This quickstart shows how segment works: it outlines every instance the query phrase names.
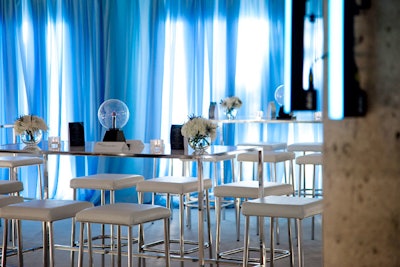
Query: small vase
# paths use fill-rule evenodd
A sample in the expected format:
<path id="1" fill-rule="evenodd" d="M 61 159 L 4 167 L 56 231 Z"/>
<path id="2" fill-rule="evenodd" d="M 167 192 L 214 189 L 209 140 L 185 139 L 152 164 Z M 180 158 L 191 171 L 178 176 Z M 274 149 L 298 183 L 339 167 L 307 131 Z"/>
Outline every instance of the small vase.
<path id="1" fill-rule="evenodd" d="M 228 108 L 225 112 L 226 116 L 228 120 L 232 120 L 236 118 L 237 113 L 237 109 L 233 108 L 229 109 Z"/>
<path id="2" fill-rule="evenodd" d="M 211 142 L 211 141 L 210 137 L 198 138 L 194 137 L 196 138 L 188 138 L 188 143 L 190 146 L 195 152 L 196 153 L 204 153 L 205 150 L 210 146 Z"/>
<path id="3" fill-rule="evenodd" d="M 29 146 L 34 146 L 38 144 L 42 139 L 42 131 L 40 130 L 36 130 L 38 131 L 26 131 L 20 135 L 21 139 L 21 141 L 25 144 Z"/>

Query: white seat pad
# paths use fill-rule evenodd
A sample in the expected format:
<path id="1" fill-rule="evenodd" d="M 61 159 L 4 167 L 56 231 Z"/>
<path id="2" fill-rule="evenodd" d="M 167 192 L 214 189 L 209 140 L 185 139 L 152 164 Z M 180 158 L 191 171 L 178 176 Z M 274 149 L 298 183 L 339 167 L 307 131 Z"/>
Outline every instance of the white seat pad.
<path id="1" fill-rule="evenodd" d="M 0 208 L 11 204 L 19 203 L 24 201 L 22 197 L 18 196 L 2 195 L 0 195 Z"/>
<path id="2" fill-rule="evenodd" d="M 26 166 L 43 164 L 43 159 L 37 157 L 17 156 L 0 156 L 0 167 L 5 168 L 10 168 Z"/>
<path id="3" fill-rule="evenodd" d="M 300 143 L 295 143 L 288 145 L 287 150 L 287 151 L 296 152 L 303 152 L 301 151 L 310 152 L 322 152 L 323 148 L 323 143 L 321 142 L 302 142 Z"/>
<path id="4" fill-rule="evenodd" d="M 292 160 L 295 158 L 295 154 L 292 152 L 269 151 L 264 151 L 263 156 L 263 162 L 269 162 L 273 163 L 286 161 L 288 160 Z M 248 152 L 250 153 L 245 153 L 237 155 L 237 160 L 239 161 L 254 162 L 258 162 L 258 153 L 256 152 Z"/>
<path id="5" fill-rule="evenodd" d="M 102 174 L 98 174 L 86 176 L 79 177 L 71 179 L 70 184 L 70 188 L 81 188 L 103 190 L 116 190 L 126 188 L 134 187 L 139 182 L 144 180 L 144 177 L 142 175 L 128 174 L 109 174 L 106 173 Z"/>
<path id="6" fill-rule="evenodd" d="M 267 217 L 290 218 L 295 218 L 302 219 L 313 216 L 319 214 L 323 212 L 323 199 L 311 198 L 294 197 L 286 196 L 268 196 L 263 198 L 251 200 L 243 203 L 242 208 L 242 213 L 247 216 L 260 216 Z"/>
<path id="7" fill-rule="evenodd" d="M 0 181 L 0 194 L 7 194 L 19 192 L 23 190 L 23 183 L 19 181 L 1 180 Z"/>
<path id="8" fill-rule="evenodd" d="M 170 216 L 170 210 L 164 207 L 156 205 L 145 204 L 123 203 L 115 203 L 117 204 L 112 204 L 94 207 L 83 210 L 77 213 L 76 218 L 77 221 L 84 222 L 96 223 L 105 224 L 122 225 L 129 226 L 161 219 L 166 218 Z"/>
<path id="9" fill-rule="evenodd" d="M 85 201 L 66 200 L 62 200 L 47 199 L 43 200 L 33 200 L 25 202 L 10 205 L 0 208 L 0 218 L 13 219 L 25 220 L 42 221 L 49 222 L 74 217 L 77 212 L 82 210 L 86 208 L 93 207 L 93 203 Z"/>
<path id="10" fill-rule="evenodd" d="M 307 164 L 322 165 L 323 159 L 323 154 L 321 153 L 313 153 L 311 154 L 304 155 L 302 156 L 298 156 L 296 159 L 296 164 Z"/>
<path id="11" fill-rule="evenodd" d="M 214 187 L 214 196 L 221 197 L 226 197 L 249 198 L 258 198 L 259 188 L 258 181 L 241 181 L 239 182 L 231 183 L 218 186 Z M 293 187 L 291 184 L 287 184 L 274 182 L 264 182 L 264 196 L 275 195 L 289 195 L 293 193 Z"/>
<path id="12" fill-rule="evenodd" d="M 138 183 L 137 188 L 137 192 L 152 192 L 161 193 L 180 194 L 184 194 L 198 191 L 198 179 L 195 177 L 168 176 L 164 177 L 160 177 L 142 181 Z M 212 181 L 209 179 L 204 179 L 204 189 L 208 189 L 212 187 Z"/>

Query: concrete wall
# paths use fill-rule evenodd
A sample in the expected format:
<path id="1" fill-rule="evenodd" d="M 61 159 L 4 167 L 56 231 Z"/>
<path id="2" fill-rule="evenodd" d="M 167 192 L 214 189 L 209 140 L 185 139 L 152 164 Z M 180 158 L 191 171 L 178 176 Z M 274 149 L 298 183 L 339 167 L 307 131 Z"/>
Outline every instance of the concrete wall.
<path id="1" fill-rule="evenodd" d="M 324 120 L 324 197 L 325 205 L 323 221 L 324 267 L 349 266 L 400 266 L 400 0 L 372 0 L 372 7 L 356 17 L 355 33 L 356 43 L 356 59 L 360 72 L 361 87 L 367 91 L 369 110 L 366 117 L 356 118 L 347 118 L 342 121 Z"/>

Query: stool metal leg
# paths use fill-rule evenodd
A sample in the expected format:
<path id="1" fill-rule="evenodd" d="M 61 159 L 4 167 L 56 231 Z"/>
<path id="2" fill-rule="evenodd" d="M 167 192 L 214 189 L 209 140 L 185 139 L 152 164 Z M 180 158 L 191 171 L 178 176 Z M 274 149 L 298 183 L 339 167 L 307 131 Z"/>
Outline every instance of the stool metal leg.
<path id="1" fill-rule="evenodd" d="M 302 187 L 301 185 L 302 181 L 302 170 L 303 172 L 302 164 L 300 164 L 299 166 L 299 170 L 298 185 L 298 196 L 301 197 Z"/>
<path id="2" fill-rule="evenodd" d="M 270 220 L 270 266 L 273 267 L 274 265 L 274 232 L 274 217 L 271 217 Z M 265 262 L 264 264 L 263 262 L 263 266 L 266 266 Z"/>
<path id="3" fill-rule="evenodd" d="M 212 247 L 212 243 L 211 226 L 210 210 L 210 206 L 209 195 L 208 190 L 206 190 L 205 194 L 206 208 L 207 226 L 208 235 L 209 253 L 210 258 L 213 258 L 212 253 L 213 255 Z"/>
<path id="4" fill-rule="evenodd" d="M 249 255 L 249 250 L 250 244 L 249 246 L 250 241 L 250 237 L 249 228 L 250 220 L 249 216 L 245 216 L 245 220 L 244 237 L 244 243 L 243 260 L 243 267 L 247 267 L 248 263 Z"/>
<path id="5" fill-rule="evenodd" d="M 179 210 L 180 214 L 179 218 L 180 236 L 179 242 L 180 246 L 180 256 L 183 257 L 184 255 L 184 224 L 183 220 L 184 216 L 184 198 L 182 194 L 180 195 L 179 196 Z"/>
<path id="6" fill-rule="evenodd" d="M 92 238 L 91 225 L 90 223 L 86 223 L 87 227 L 87 234 L 88 252 L 89 262 L 89 266 L 93 266 L 93 259 L 92 242 Z"/>
<path id="7" fill-rule="evenodd" d="M 237 241 L 241 240 L 240 239 L 240 208 L 241 200 L 240 198 L 236 198 L 234 199 L 235 203 L 235 208 L 236 224 L 236 233 Z"/>
<path id="8" fill-rule="evenodd" d="M 16 220 L 16 226 L 18 247 L 18 252 L 19 266 L 24 266 L 23 259 L 23 246 L 22 235 L 21 222 L 20 220 Z M 1 266 L 5 266 L 7 265 L 3 265 Z"/>
<path id="9" fill-rule="evenodd" d="M 38 179 L 40 194 L 40 199 L 43 199 L 43 188 L 41 171 L 41 167 L 39 164 L 37 169 L 38 173 Z"/>
<path id="10" fill-rule="evenodd" d="M 119 225 L 117 225 L 117 266 L 120 267 L 121 267 L 121 226 Z"/>
<path id="11" fill-rule="evenodd" d="M 264 217 L 257 217 L 257 221 L 259 222 L 259 227 L 260 239 L 260 263 L 264 265 L 262 266 L 266 266 L 267 257 L 266 254 L 265 238 L 264 231 Z"/>
<path id="12" fill-rule="evenodd" d="M 312 193 L 312 197 L 315 198 L 316 196 L 315 190 L 316 184 L 316 166 L 314 163 L 313 168 L 313 178 Z M 315 234 L 315 216 L 312 216 L 312 224 L 311 228 L 312 226 L 311 235 L 311 240 L 314 240 Z"/>
<path id="13" fill-rule="evenodd" d="M 169 242 L 170 236 L 170 220 L 169 218 L 165 218 L 164 221 L 164 245 L 165 245 L 164 249 L 165 253 L 166 267 L 169 267 L 170 265 L 170 246 Z"/>
<path id="14" fill-rule="evenodd" d="M 84 239 L 84 225 L 85 225 L 82 221 L 80 224 L 79 245 L 78 262 L 78 267 L 82 267 L 83 265 L 83 259 L 84 245 L 83 247 Z"/>
<path id="15" fill-rule="evenodd" d="M 50 266 L 53 267 L 54 267 L 54 234 L 53 223 L 51 222 L 46 222 L 47 226 L 49 242 L 49 258 Z"/>
<path id="16" fill-rule="evenodd" d="M 291 219 L 289 218 L 287 219 L 288 229 L 288 239 L 290 254 L 290 266 L 293 267 L 294 265 L 294 258 L 293 247 L 292 236 L 291 223 Z"/>
<path id="17" fill-rule="evenodd" d="M 3 239 L 2 253 L 0 254 L 2 255 L 1 262 L 2 262 L 1 266 L 6 266 L 6 258 L 8 235 L 8 225 L 9 223 L 7 219 L 4 219 Z"/>
<path id="18" fill-rule="evenodd" d="M 299 267 L 303 267 L 304 265 L 304 261 L 302 243 L 302 220 L 298 219 L 296 219 L 297 229 L 298 236 L 297 237 L 298 255 L 298 265 Z"/>
<path id="19" fill-rule="evenodd" d="M 132 246 L 132 242 L 129 240 L 132 240 L 132 226 L 128 226 L 128 234 L 127 232 L 128 238 L 128 267 L 132 267 L 133 265 L 133 259 L 132 255 L 133 251 Z"/>
<path id="20" fill-rule="evenodd" d="M 216 233 L 215 246 L 216 256 L 217 260 L 219 258 L 220 242 L 220 234 L 221 236 L 220 229 L 221 218 L 220 209 L 220 205 L 221 205 L 220 201 L 220 197 L 215 197 L 215 207 L 216 225 Z"/>
<path id="21" fill-rule="evenodd" d="M 75 225 L 75 220 L 76 219 L 72 218 L 71 229 L 71 236 L 70 243 L 71 247 L 75 247 L 76 246 L 75 242 L 76 238 Z M 74 265 L 74 262 L 75 254 L 74 250 L 72 249 L 70 253 L 70 257 L 71 267 L 75 266 Z"/>
<path id="22" fill-rule="evenodd" d="M 49 254 L 48 246 L 49 242 L 48 235 L 48 231 L 47 224 L 44 222 L 42 222 L 42 229 L 43 247 L 43 265 L 45 266 L 49 266 L 49 257 L 48 252 Z"/>

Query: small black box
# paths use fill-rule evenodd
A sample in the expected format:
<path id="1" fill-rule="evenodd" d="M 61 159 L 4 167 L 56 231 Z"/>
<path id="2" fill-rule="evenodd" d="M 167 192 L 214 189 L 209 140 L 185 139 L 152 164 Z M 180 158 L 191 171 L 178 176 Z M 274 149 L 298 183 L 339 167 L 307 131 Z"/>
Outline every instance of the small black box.
<path id="1" fill-rule="evenodd" d="M 181 129 L 183 125 L 171 125 L 170 138 L 171 149 L 174 150 L 184 150 L 184 138 L 181 133 Z"/>
<path id="2" fill-rule="evenodd" d="M 69 124 L 69 145 L 72 146 L 85 146 L 84 129 L 83 122 L 72 122 L 70 123 Z"/>

